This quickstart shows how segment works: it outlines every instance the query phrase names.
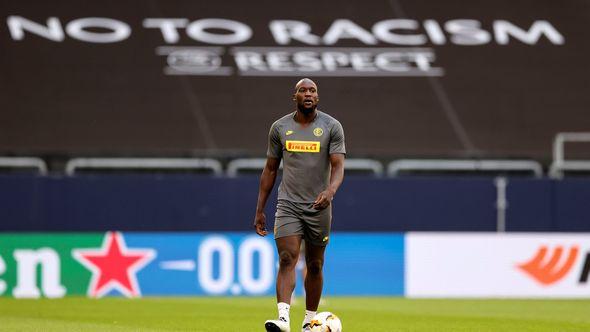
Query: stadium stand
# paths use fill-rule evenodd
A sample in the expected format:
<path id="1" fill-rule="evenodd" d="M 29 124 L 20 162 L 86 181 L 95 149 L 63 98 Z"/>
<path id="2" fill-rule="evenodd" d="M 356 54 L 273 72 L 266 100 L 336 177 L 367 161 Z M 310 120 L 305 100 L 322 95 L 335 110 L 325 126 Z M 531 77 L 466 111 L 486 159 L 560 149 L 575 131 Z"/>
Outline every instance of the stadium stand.
<path id="1" fill-rule="evenodd" d="M 219 176 L 223 174 L 222 166 L 219 161 L 209 158 L 186 158 L 182 159 L 176 158 L 86 158 L 75 158 L 67 162 L 65 172 L 68 175 L 73 175 L 80 170 L 89 169 L 95 172 L 102 170 L 112 171 L 117 170 L 136 171 L 143 170 L 141 171 L 151 170 L 152 172 L 165 171 L 208 171 L 214 175 Z"/>
<path id="2" fill-rule="evenodd" d="M 293 110 L 292 94 L 295 81 L 308 76 L 319 83 L 320 109 L 337 118 L 345 128 L 347 151 L 347 179 L 338 196 L 338 229 L 352 231 L 588 231 L 586 203 L 588 179 L 571 176 L 589 175 L 590 154 L 584 146 L 589 126 L 586 62 L 590 53 L 586 34 L 588 4 L 565 6 L 549 2 L 474 1 L 467 7 L 463 1 L 372 1 L 352 0 L 340 3 L 314 3 L 315 9 L 301 14 L 280 2 L 265 1 L 259 8 L 238 0 L 218 2 L 168 2 L 157 0 L 145 6 L 111 0 L 87 3 L 82 10 L 75 0 L 30 4 L 10 0 L 0 3 L 1 20 L 0 85 L 0 157 L 0 205 L 6 217 L 2 230 L 49 230 L 247 230 L 258 184 L 256 177 L 243 175 L 260 173 L 264 163 L 269 128 L 272 122 Z M 365 206 L 373 207 L 370 217 L 363 215 Z"/>
<path id="3" fill-rule="evenodd" d="M 549 176 L 556 178 L 562 178 L 565 173 L 590 174 L 590 160 L 567 160 L 565 157 L 565 143 L 581 142 L 590 143 L 590 132 L 580 132 L 576 133 L 558 133 L 554 139 L 553 148 L 553 160 L 549 170 Z"/>
<path id="4" fill-rule="evenodd" d="M 33 170 L 37 172 L 41 175 L 45 175 L 49 172 L 46 163 L 41 158 L 37 157 L 0 157 L 0 171 L 28 170 Z"/>
<path id="5" fill-rule="evenodd" d="M 497 174 L 530 174 L 540 178 L 543 174 L 542 167 L 539 162 L 524 160 L 414 160 L 405 159 L 393 161 L 388 165 L 388 176 L 393 177 L 408 173 L 435 174 L 479 173 L 482 174 L 488 173 Z"/>
<path id="6" fill-rule="evenodd" d="M 433 7 L 427 2 L 408 2 L 392 10 L 390 1 L 374 1 L 368 9 L 364 0 L 347 1 L 336 6 L 321 5 L 301 18 L 280 3 L 266 2 L 259 10 L 249 11 L 244 2 L 230 0 L 219 3 L 188 2 L 171 5 L 160 0 L 157 7 L 167 8 L 183 24 L 170 33 L 155 18 L 164 14 L 149 7 L 110 1 L 88 4 L 84 11 L 70 11 L 78 2 L 65 0 L 56 5 L 24 6 L 17 1 L 4 1 L 2 33 L 3 54 L 0 64 L 3 68 L 1 98 L 0 155 L 43 157 L 51 170 L 58 170 L 70 158 L 90 157 L 219 158 L 223 160 L 263 157 L 269 125 L 276 119 L 292 110 L 291 92 L 296 79 L 307 75 L 319 81 L 322 109 L 338 118 L 345 127 L 350 158 L 372 158 L 384 163 L 395 159 L 419 159 L 534 160 L 547 167 L 551 161 L 550 144 L 556 133 L 586 131 L 590 128 L 588 115 L 587 69 L 579 66 L 589 57 L 590 49 L 583 33 L 587 24 L 575 6 L 535 5 L 533 13 L 527 2 L 478 2 L 469 7 L 457 0 Z M 198 29 L 212 13 L 225 15 L 207 33 Z M 307 39 L 289 34 L 291 23 L 310 33 Z M 413 27 L 398 32 L 395 24 L 409 24 Z M 529 15 L 505 17 L 506 12 L 523 12 Z M 96 16 L 111 20 L 84 20 Z M 461 17 L 472 21 L 448 19 Z"/>

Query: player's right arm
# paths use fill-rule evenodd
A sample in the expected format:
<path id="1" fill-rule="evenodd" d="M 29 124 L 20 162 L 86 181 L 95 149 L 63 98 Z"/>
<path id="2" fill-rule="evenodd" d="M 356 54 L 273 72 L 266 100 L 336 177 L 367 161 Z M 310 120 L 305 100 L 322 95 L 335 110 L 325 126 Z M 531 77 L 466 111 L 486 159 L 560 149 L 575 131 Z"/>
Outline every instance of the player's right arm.
<path id="1" fill-rule="evenodd" d="M 280 163 L 280 159 L 269 157 L 267 160 L 261 176 L 260 184 L 255 216 L 254 225 L 257 235 L 264 236 L 268 234 L 266 227 L 266 217 L 264 213 L 264 209 L 269 196 L 273 188 L 276 178 Z"/>
<path id="2" fill-rule="evenodd" d="M 266 227 L 266 217 L 264 213 L 264 209 L 269 196 L 273 188 L 276 178 L 282 156 L 282 145 L 280 135 L 277 126 L 277 121 L 270 128 L 268 137 L 267 160 L 261 176 L 258 198 L 254 223 L 255 230 L 258 235 L 263 236 L 268 234 Z"/>

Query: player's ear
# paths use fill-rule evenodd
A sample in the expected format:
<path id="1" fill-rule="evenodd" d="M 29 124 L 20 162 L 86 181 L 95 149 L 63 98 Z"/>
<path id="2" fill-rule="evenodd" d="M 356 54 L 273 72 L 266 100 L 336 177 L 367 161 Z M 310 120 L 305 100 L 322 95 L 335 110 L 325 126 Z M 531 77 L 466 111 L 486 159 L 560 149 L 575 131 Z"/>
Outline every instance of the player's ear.
<path id="1" fill-rule="evenodd" d="M 296 94 L 293 94 L 292 96 L 292 100 L 295 101 L 296 101 Z"/>

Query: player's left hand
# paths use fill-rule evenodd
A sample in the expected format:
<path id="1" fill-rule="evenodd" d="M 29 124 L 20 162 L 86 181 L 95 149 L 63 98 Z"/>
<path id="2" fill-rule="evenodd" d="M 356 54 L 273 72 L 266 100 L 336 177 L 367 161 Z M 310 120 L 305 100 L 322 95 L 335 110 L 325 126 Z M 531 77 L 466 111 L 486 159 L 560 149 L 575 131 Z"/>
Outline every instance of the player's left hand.
<path id="1" fill-rule="evenodd" d="M 328 207 L 333 199 L 334 193 L 330 190 L 328 189 L 320 193 L 314 202 L 312 207 L 317 210 L 322 210 Z"/>

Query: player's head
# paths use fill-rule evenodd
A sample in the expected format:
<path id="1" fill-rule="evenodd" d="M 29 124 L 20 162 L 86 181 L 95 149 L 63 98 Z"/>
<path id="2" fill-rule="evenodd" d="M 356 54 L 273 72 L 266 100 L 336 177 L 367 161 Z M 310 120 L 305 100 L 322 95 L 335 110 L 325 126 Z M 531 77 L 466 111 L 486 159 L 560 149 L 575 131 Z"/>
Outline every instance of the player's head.
<path id="1" fill-rule="evenodd" d="M 295 102 L 299 111 L 300 111 L 304 114 L 309 114 L 315 110 L 319 101 L 318 89 L 315 82 L 308 78 L 302 78 L 295 86 L 295 92 L 293 95 L 293 99 Z"/>

